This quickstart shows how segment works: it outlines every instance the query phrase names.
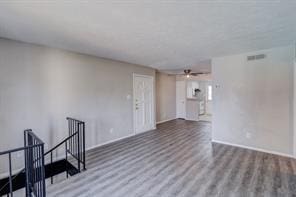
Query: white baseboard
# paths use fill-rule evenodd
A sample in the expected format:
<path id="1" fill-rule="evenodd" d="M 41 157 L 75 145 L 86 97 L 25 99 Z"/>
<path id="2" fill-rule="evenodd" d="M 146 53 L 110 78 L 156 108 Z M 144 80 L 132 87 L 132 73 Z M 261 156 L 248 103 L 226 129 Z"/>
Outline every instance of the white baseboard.
<path id="1" fill-rule="evenodd" d="M 134 133 L 123 137 L 112 140 L 99 144 L 86 148 L 86 152 L 87 151 L 100 147 L 101 147 L 105 145 L 110 144 L 114 142 L 116 142 L 130 137 L 135 136 L 139 134 L 145 133 L 146 132 L 151 131 L 156 129 L 156 127 L 153 127 L 152 129 L 138 133 Z"/>
<path id="2" fill-rule="evenodd" d="M 187 119 L 187 118 L 184 120 L 192 121 L 196 121 L 196 122 L 200 120 L 194 119 Z"/>
<path id="3" fill-rule="evenodd" d="M 226 142 L 225 141 L 213 140 L 212 141 L 212 142 L 221 144 L 233 146 L 247 149 L 261 152 L 277 155 L 286 157 L 293 158 L 295 159 L 296 157 L 290 154 L 283 153 L 275 151 L 272 151 L 264 149 L 252 147 L 238 144 Z"/>
<path id="4" fill-rule="evenodd" d="M 99 144 L 86 148 L 86 151 L 88 151 L 102 146 L 113 143 L 114 142 L 122 140 L 136 135 L 137 134 L 132 133 L 134 134 L 129 135 L 119 138 L 112 140 Z"/>
<path id="5" fill-rule="evenodd" d="M 175 118 L 171 118 L 173 119 L 168 119 L 156 122 L 156 124 L 158 124 L 166 122 L 177 119 Z"/>
<path id="6" fill-rule="evenodd" d="M 167 119 L 162 121 L 156 122 L 156 124 L 160 124 L 166 122 L 178 119 L 179 118 L 173 118 L 171 119 Z M 196 121 L 196 122 L 200 120 L 197 119 L 192 119 L 184 118 L 186 119 L 182 118 L 180 119 L 182 119 L 190 121 Z"/>

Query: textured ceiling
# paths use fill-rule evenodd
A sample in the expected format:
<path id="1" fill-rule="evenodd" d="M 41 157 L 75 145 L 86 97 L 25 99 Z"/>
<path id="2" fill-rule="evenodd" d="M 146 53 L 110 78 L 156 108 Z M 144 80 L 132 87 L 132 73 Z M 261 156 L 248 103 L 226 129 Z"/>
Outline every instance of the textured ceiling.
<path id="1" fill-rule="evenodd" d="M 293 43 L 296 37 L 296 0 L 203 0 L 179 1 L 175 0 L 167 1 L 134 1 L 130 0 L 118 1 L 64 1 L 60 0 L 36 1 L 25 0 L 27 1 L 0 1 L 0 37 L 8 38 L 22 41 L 50 46 L 93 55 L 157 68 L 161 70 L 178 69 L 188 67 L 199 67 L 200 62 L 205 62 L 213 57 L 226 55 L 274 47 Z M 203 63 L 201 69 L 205 69 Z"/>

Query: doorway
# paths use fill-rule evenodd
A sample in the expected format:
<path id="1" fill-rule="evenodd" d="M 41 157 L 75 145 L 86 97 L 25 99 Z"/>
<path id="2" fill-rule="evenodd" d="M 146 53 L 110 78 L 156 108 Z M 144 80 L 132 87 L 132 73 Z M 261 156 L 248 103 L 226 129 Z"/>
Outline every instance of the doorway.
<path id="1" fill-rule="evenodd" d="M 184 81 L 176 81 L 176 118 L 179 118 L 186 119 L 186 82 Z"/>
<path id="2" fill-rule="evenodd" d="M 201 84 L 202 88 L 205 93 L 204 97 L 202 102 L 199 102 L 203 104 L 203 107 L 200 106 L 200 111 L 199 120 L 211 122 L 212 120 L 212 101 L 213 97 L 212 88 L 212 83 L 208 81 L 206 82 L 201 82 Z"/>

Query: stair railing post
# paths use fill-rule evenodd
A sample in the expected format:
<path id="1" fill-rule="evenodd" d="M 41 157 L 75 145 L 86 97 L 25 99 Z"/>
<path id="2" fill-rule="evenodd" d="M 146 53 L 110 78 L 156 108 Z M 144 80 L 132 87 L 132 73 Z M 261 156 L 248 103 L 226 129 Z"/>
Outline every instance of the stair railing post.
<path id="1" fill-rule="evenodd" d="M 10 196 L 13 197 L 13 193 L 12 182 L 12 173 L 11 158 L 11 153 L 9 153 L 9 184 L 10 192 Z"/>
<path id="2" fill-rule="evenodd" d="M 78 131 L 76 131 L 77 133 L 77 138 L 78 142 L 77 143 L 78 157 L 78 171 L 80 172 L 81 171 L 80 166 L 80 135 L 79 124 L 77 121 Z"/>
<path id="3" fill-rule="evenodd" d="M 68 159 L 67 146 L 67 141 L 65 141 L 65 157 L 67 162 L 66 163 L 66 176 L 68 179 Z"/>
<path id="4" fill-rule="evenodd" d="M 28 171 L 29 177 L 28 175 L 29 183 L 28 181 L 29 196 L 31 196 L 32 188 L 30 187 L 33 187 L 34 170 L 33 161 L 33 147 L 29 147 L 28 150 Z M 32 136 L 28 134 L 29 129 L 27 132 L 27 145 L 29 146 L 33 145 Z"/>
<path id="5" fill-rule="evenodd" d="M 30 193 L 29 190 L 30 192 L 29 187 L 29 172 L 28 157 L 28 148 L 26 148 L 27 146 L 27 133 L 28 132 L 24 131 L 24 144 L 25 148 L 24 150 L 25 166 L 26 182 L 26 186 L 25 188 L 26 192 L 26 196 L 29 196 Z"/>
<path id="6" fill-rule="evenodd" d="M 86 159 L 85 161 L 85 124 L 83 121 L 82 126 L 83 140 L 83 169 L 86 170 L 85 163 Z"/>
<path id="7" fill-rule="evenodd" d="M 51 153 L 50 156 L 51 154 L 50 158 L 51 162 L 50 169 L 51 174 L 52 174 L 52 164 L 53 160 L 52 151 Z M 51 176 L 51 184 L 53 184 L 53 177 Z"/>
<path id="8" fill-rule="evenodd" d="M 46 195 L 46 190 L 45 175 L 45 169 L 44 165 L 45 166 L 44 151 L 44 144 L 42 144 L 41 147 L 41 155 L 42 155 L 41 159 L 41 163 L 42 167 L 41 165 L 42 171 L 41 169 L 42 184 L 43 185 L 42 189 L 42 193 L 43 193 L 42 197 L 45 197 Z"/>

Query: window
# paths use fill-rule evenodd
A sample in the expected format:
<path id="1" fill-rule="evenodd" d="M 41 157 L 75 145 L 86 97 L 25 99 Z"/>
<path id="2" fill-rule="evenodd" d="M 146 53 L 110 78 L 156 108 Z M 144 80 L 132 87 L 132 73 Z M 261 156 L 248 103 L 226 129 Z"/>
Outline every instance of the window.
<path id="1" fill-rule="evenodd" d="M 209 101 L 213 100 L 212 99 L 212 87 L 210 84 L 208 87 L 208 92 L 207 90 L 208 95 L 207 96 Z"/>

